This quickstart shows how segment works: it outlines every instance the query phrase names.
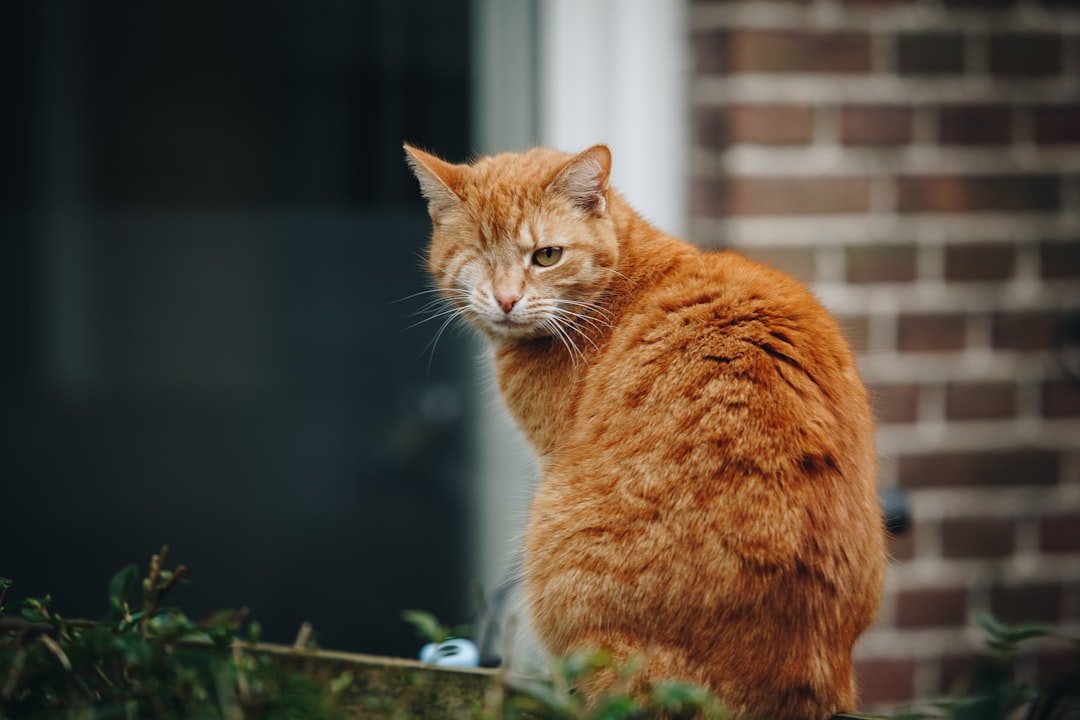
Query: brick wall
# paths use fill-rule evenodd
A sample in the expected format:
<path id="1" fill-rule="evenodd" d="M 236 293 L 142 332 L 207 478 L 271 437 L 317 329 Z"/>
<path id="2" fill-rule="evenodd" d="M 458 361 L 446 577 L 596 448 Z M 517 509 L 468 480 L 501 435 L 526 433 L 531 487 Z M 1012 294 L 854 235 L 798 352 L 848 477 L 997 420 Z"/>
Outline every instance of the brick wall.
<path id="1" fill-rule="evenodd" d="M 1068 1 L 929 2 L 893 1 L 691 2 L 692 235 L 703 246 L 729 245 L 787 270 L 810 284 L 847 327 L 876 404 L 882 485 L 905 488 L 914 514 L 913 530 L 893 540 L 888 588 L 876 626 L 856 650 L 866 708 L 891 708 L 952 689 L 982 637 L 970 627 L 975 612 L 989 609 L 1008 621 L 1044 621 L 1080 637 L 1080 384 L 1064 370 L 1079 363 L 1062 348 L 1062 320 L 1080 309 L 1080 6 Z M 1068 656 L 1060 646 L 1045 646 L 1023 661 L 1026 676 L 1045 683 Z"/>

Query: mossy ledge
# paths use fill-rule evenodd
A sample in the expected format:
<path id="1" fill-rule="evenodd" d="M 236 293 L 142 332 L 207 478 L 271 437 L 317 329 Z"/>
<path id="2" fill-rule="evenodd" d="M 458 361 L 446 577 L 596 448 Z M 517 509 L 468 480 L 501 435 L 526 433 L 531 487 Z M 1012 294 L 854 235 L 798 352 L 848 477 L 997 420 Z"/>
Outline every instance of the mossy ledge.
<path id="1" fill-rule="evenodd" d="M 302 673 L 317 682 L 328 686 L 339 678 L 350 677 L 352 681 L 338 696 L 340 704 L 350 718 L 466 718 L 498 716 L 498 707 L 521 692 L 514 688 L 526 679 L 497 669 L 439 667 L 415 660 L 322 650 L 304 650 L 282 645 L 260 643 L 243 645 L 248 651 L 270 655 L 285 670 Z M 882 716 L 854 713 L 840 713 L 831 720 L 886 720 Z"/>

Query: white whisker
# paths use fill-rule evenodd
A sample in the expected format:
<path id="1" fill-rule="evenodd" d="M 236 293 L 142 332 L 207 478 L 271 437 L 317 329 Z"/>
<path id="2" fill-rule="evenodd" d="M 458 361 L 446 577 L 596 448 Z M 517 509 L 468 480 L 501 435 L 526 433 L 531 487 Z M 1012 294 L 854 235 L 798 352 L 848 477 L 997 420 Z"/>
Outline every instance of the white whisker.
<path id="1" fill-rule="evenodd" d="M 589 303 L 562 299 L 557 302 L 560 315 L 573 317 L 578 323 L 587 325 L 594 330 L 602 332 L 612 326 L 613 315 L 602 307 L 594 303 Z M 584 308 L 584 312 L 567 309 L 562 305 L 567 305 Z"/>
<path id="2" fill-rule="evenodd" d="M 552 335 L 559 339 L 559 340 L 567 350 L 571 360 L 572 366 L 576 373 L 578 360 L 580 358 L 582 362 L 586 362 L 584 356 L 568 334 L 563 326 L 550 317 L 545 317 L 542 321 L 542 325 L 551 331 Z"/>
<path id="3" fill-rule="evenodd" d="M 460 311 L 456 308 L 449 308 L 440 312 L 431 314 L 405 327 L 403 331 L 409 330 L 429 322 L 446 317 L 452 319 L 460 316 Z"/>
<path id="4" fill-rule="evenodd" d="M 446 292 L 441 288 L 435 287 L 427 289 L 390 301 L 390 304 L 395 304 L 407 301 L 414 298 L 427 295 Z"/>
<path id="5" fill-rule="evenodd" d="M 597 312 L 604 315 L 611 315 L 607 310 L 597 303 L 593 302 L 588 302 L 573 300 L 565 298 L 560 298 L 556 301 L 561 304 L 562 304 L 587 308 L 589 310 Z"/>
<path id="6" fill-rule="evenodd" d="M 623 273 L 619 272 L 613 268 L 598 267 L 594 269 L 607 272 L 616 275 L 625 280 L 629 281 L 629 278 L 625 275 Z"/>
<path id="7" fill-rule="evenodd" d="M 559 312 L 570 316 L 576 321 L 575 325 L 586 325 L 595 331 L 602 332 L 611 327 L 611 323 L 586 315 L 576 314 L 560 308 Z"/>
<path id="8" fill-rule="evenodd" d="M 440 298 L 430 301 L 420 308 L 410 314 L 410 316 L 414 316 L 430 312 L 440 308 L 451 307 L 455 308 L 460 307 L 458 303 L 467 305 L 466 298 L 462 297 L 455 300 L 447 298 Z"/>
<path id="9" fill-rule="evenodd" d="M 580 327 L 576 324 L 570 324 L 565 327 L 577 333 L 589 343 L 594 350 L 599 350 L 599 348 L 595 341 Z"/>
<path id="10" fill-rule="evenodd" d="M 431 340 L 425 346 L 418 356 L 419 358 L 430 349 L 427 367 L 427 372 L 430 376 L 436 346 L 444 331 L 456 320 L 460 320 L 467 323 L 459 313 L 452 313 L 441 324 Z"/>

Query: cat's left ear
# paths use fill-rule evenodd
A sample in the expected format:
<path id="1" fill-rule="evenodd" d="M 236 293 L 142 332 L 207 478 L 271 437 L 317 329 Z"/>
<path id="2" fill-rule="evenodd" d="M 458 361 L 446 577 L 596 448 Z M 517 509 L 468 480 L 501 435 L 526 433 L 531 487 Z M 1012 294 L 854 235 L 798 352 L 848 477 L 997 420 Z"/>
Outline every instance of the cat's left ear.
<path id="1" fill-rule="evenodd" d="M 597 144 L 578 154 L 563 167 L 549 186 L 549 190 L 561 193 L 569 197 L 575 205 L 590 215 L 600 217 L 606 212 L 607 194 L 611 163 L 611 154 L 607 145 Z"/>
<path id="2" fill-rule="evenodd" d="M 449 163 L 405 143 L 406 160 L 420 184 L 422 196 L 427 200 L 431 217 L 435 219 L 445 211 L 458 205 L 462 199 L 457 188 L 461 186 L 467 168 Z"/>

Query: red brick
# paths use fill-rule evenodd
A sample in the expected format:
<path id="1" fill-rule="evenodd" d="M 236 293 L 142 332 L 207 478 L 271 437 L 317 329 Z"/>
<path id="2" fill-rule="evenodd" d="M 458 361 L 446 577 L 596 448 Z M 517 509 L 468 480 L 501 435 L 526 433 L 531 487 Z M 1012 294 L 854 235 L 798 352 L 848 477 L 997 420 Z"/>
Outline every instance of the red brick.
<path id="1" fill-rule="evenodd" d="M 913 245 L 874 245 L 872 246 L 852 246 L 847 249 L 847 281 L 853 283 L 896 282 L 910 282 L 916 278 L 916 251 Z"/>
<path id="2" fill-rule="evenodd" d="M 723 200 L 724 181 L 713 178 L 693 178 L 690 183 L 689 203 L 691 216 L 718 217 L 724 215 L 724 204 Z"/>
<path id="3" fill-rule="evenodd" d="M 1078 663 L 1077 650 L 1073 648 L 1059 646 L 1040 648 L 1036 654 L 1035 666 L 1036 670 L 1035 682 L 1037 687 L 1044 690 L 1052 688 L 1070 675 L 1074 675 L 1080 667 Z M 1068 716 L 1063 713 L 1060 717 L 1064 718 Z M 1076 711 L 1075 703 L 1072 707 Z"/>
<path id="4" fill-rule="evenodd" d="M 979 281 L 1002 280 L 1012 277 L 1015 270 L 1015 248 L 1010 245 L 985 244 L 975 245 L 955 245 L 946 247 L 944 276 L 949 281 Z"/>
<path id="5" fill-rule="evenodd" d="M 989 38 L 989 64 L 991 72 L 998 75 L 1029 77 L 1055 75 L 1062 71 L 1063 44 L 1061 35 L 1056 33 L 994 34 Z"/>
<path id="6" fill-rule="evenodd" d="M 934 75 L 963 73 L 965 60 L 964 40 L 962 35 L 955 33 L 901 33 L 896 38 L 896 69 L 902 75 Z"/>
<path id="7" fill-rule="evenodd" d="M 1080 417 L 1080 380 L 1068 379 L 1058 379 L 1044 382 L 1042 388 L 1042 413 L 1045 417 L 1052 418 Z"/>
<path id="8" fill-rule="evenodd" d="M 976 661 L 976 656 L 968 654 L 962 655 L 951 654 L 941 657 L 939 684 L 939 691 L 947 694 L 963 696 L 970 692 L 972 668 Z"/>
<path id="9" fill-rule="evenodd" d="M 1073 512 L 1064 514 L 1043 516 L 1040 521 L 1040 549 L 1046 553 L 1067 553 L 1080 551 L 1080 513 Z"/>
<path id="10" fill-rule="evenodd" d="M 954 351 L 964 349 L 966 342 L 966 333 L 967 317 L 961 314 L 947 313 L 938 314 L 911 314 L 901 315 L 898 319 L 898 349 L 907 352 L 923 352 Z"/>
<path id="11" fill-rule="evenodd" d="M 952 8 L 963 8 L 984 10 L 999 10 L 1011 8 L 1017 4 L 1020 0 L 944 0 L 943 4 L 947 7 Z"/>
<path id="12" fill-rule="evenodd" d="M 698 144 L 705 148 L 718 150 L 737 143 L 772 145 L 806 144 L 812 141 L 814 120 L 812 107 L 802 105 L 786 105 L 737 105 L 722 107 L 701 108 L 695 114 L 695 133 Z"/>
<path id="13" fill-rule="evenodd" d="M 1012 108 L 1004 105 L 961 105 L 942 107 L 939 112 L 939 142 L 943 144 L 968 145 L 984 145 L 1007 144 L 1012 141 Z"/>
<path id="14" fill-rule="evenodd" d="M 728 71 L 725 54 L 727 41 L 724 31 L 696 33 L 691 36 L 691 49 L 693 60 L 693 69 L 696 74 L 722 74 Z"/>
<path id="15" fill-rule="evenodd" d="M 991 590 L 991 612 L 1002 621 L 1009 623 L 1018 623 L 1039 622 L 1052 623 L 1060 620 L 1062 616 L 1063 587 L 1057 583 L 1042 583 L 1009 587 L 998 585 Z"/>
<path id="16" fill-rule="evenodd" d="M 965 624 L 967 617 L 967 591 L 963 588 L 905 590 L 897 593 L 897 627 L 904 628 L 961 625 Z"/>
<path id="17" fill-rule="evenodd" d="M 747 29 L 732 31 L 720 31 L 696 34 L 692 40 L 697 73 L 729 73 L 752 72 L 777 73 L 865 73 L 872 69 L 871 39 L 866 33 L 765 30 Z"/>
<path id="18" fill-rule="evenodd" d="M 886 384 L 874 386 L 871 390 L 876 419 L 882 423 L 912 423 L 917 420 L 920 389 L 918 385 L 912 384 Z"/>
<path id="19" fill-rule="evenodd" d="M 726 116 L 722 108 L 714 107 L 697 107 L 692 112 L 692 129 L 693 143 L 698 147 L 713 150 L 724 149 L 729 143 L 729 131 L 725 121 Z"/>
<path id="20" fill-rule="evenodd" d="M 1013 551 L 1015 542 L 1015 523 L 1012 519 L 998 518 L 948 518 L 942 522 L 942 554 L 948 558 L 992 558 L 1009 556 Z"/>
<path id="21" fill-rule="evenodd" d="M 889 105 L 865 106 L 844 106 L 840 113 L 840 138 L 842 143 L 848 145 L 899 145 L 911 142 L 913 131 L 913 112 L 910 107 Z"/>
<path id="22" fill-rule="evenodd" d="M 1043 243 L 1040 247 L 1040 268 L 1041 276 L 1047 279 L 1080 278 L 1080 238 L 1061 243 Z"/>
<path id="23" fill-rule="evenodd" d="M 860 704 L 867 705 L 909 701 L 913 698 L 915 669 L 914 661 L 910 659 L 857 660 L 854 665 L 856 678 L 856 685 L 859 690 Z"/>
<path id="24" fill-rule="evenodd" d="M 916 536 L 925 530 L 919 529 L 924 526 L 920 523 L 916 523 L 911 526 L 903 533 L 898 535 L 890 534 L 887 535 L 887 551 L 891 560 L 899 562 L 911 560 L 915 557 Z"/>
<path id="25" fill-rule="evenodd" d="M 870 184 L 868 179 L 862 177 L 840 178 L 746 177 L 734 177 L 725 183 L 727 198 L 727 214 L 735 215 L 863 213 L 869 210 Z"/>
<path id="26" fill-rule="evenodd" d="M 1021 350 L 1039 350 L 1055 348 L 1057 344 L 1058 327 L 1060 319 L 1056 313 L 1044 311 L 995 312 L 992 323 L 992 340 L 994 348 Z"/>
<path id="27" fill-rule="evenodd" d="M 1036 142 L 1045 145 L 1080 144 L 1080 104 L 1043 105 L 1034 110 L 1034 134 Z"/>
<path id="28" fill-rule="evenodd" d="M 814 249 L 805 247 L 772 247 L 768 248 L 740 248 L 739 252 L 747 257 L 779 270 L 783 271 L 804 282 L 810 282 L 814 280 L 816 267 Z"/>
<path id="29" fill-rule="evenodd" d="M 1060 458 L 1057 451 L 1036 449 L 1018 449 L 977 452 L 950 452 L 904 455 L 898 458 L 899 485 L 906 488 L 962 486 L 1045 486 L 1057 483 L 1059 474 Z"/>
<path id="30" fill-rule="evenodd" d="M 898 179 L 898 207 L 901 212 L 934 212 L 1019 211 L 1056 210 L 1061 207 L 1061 185 L 1058 177 L 1053 175 L 964 176 L 960 175 L 926 175 L 922 176 L 903 176 Z"/>
<path id="31" fill-rule="evenodd" d="M 1017 388 L 1014 382 L 975 382 L 967 383 L 953 382 L 946 387 L 946 399 L 945 416 L 950 420 L 1000 419 L 1015 416 L 1017 409 Z"/>

